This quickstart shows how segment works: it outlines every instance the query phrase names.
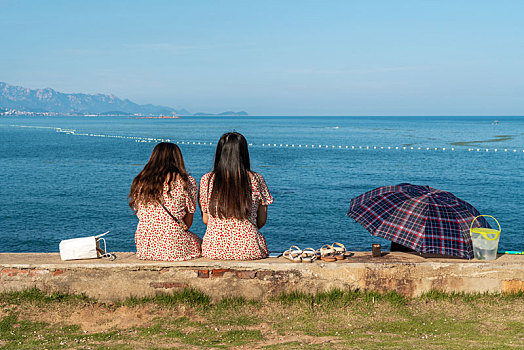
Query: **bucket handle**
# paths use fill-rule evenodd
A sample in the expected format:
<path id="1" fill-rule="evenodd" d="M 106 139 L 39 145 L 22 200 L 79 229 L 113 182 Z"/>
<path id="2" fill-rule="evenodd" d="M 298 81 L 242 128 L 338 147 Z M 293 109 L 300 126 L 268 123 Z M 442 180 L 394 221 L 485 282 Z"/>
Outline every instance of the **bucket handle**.
<path id="1" fill-rule="evenodd" d="M 473 223 L 480 217 L 489 217 L 495 220 L 499 228 L 497 235 L 493 238 L 489 238 L 486 233 L 480 232 L 478 233 L 480 234 L 486 239 L 492 241 L 496 239 L 497 239 L 500 234 L 501 230 L 501 227 L 498 221 L 493 216 L 487 215 L 478 215 L 480 216 L 476 216 L 472 222 L 470 228 L 470 233 L 471 235 L 471 230 L 473 227 Z"/>

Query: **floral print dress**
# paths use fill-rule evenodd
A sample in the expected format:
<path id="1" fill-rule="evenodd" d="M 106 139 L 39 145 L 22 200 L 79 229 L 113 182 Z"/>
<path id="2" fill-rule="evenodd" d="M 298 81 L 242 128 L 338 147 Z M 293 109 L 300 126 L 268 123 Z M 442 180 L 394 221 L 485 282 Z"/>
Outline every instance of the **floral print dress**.
<path id="1" fill-rule="evenodd" d="M 209 204 L 213 186 L 214 174 L 211 172 L 204 175 L 200 182 L 200 193 L 199 197 L 201 210 L 208 215 L 208 222 L 206 232 L 203 238 L 202 247 L 202 256 L 213 259 L 232 260 L 251 260 L 260 259 L 268 256 L 268 250 L 265 238 L 259 231 L 256 224 L 257 216 L 257 212 L 259 205 L 268 205 L 273 202 L 273 198 L 270 193 L 263 177 L 259 173 L 251 172 L 252 205 L 250 214 L 248 218 L 241 220 L 234 218 L 221 219 L 214 217 L 209 214 Z"/>
<path id="2" fill-rule="evenodd" d="M 137 258 L 145 260 L 153 260 L 176 261 L 193 259 L 201 256 L 201 239 L 195 234 L 189 231 L 184 231 L 181 225 L 174 220 L 164 209 L 159 203 L 156 203 L 145 206 L 139 204 L 137 207 L 137 214 L 139 221 L 135 236 L 135 240 L 137 251 Z M 195 179 L 189 175 L 187 186 L 185 190 L 181 179 L 177 179 L 171 183 L 171 192 L 169 189 L 167 181 L 164 183 L 163 194 L 163 200 L 166 207 L 181 223 L 187 213 L 194 213 L 196 207 L 197 197 L 197 185 Z"/>

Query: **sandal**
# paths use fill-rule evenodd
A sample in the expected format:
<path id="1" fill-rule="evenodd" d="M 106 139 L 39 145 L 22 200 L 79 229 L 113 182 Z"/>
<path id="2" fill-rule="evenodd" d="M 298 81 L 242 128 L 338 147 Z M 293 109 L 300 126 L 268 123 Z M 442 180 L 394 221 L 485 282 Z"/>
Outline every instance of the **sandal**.
<path id="1" fill-rule="evenodd" d="M 317 259 L 317 255 L 316 251 L 312 248 L 305 248 L 300 256 L 303 263 L 304 262 L 311 263 L 315 260 Z"/>
<path id="2" fill-rule="evenodd" d="M 330 245 L 324 245 L 319 249 L 321 258 L 321 260 L 328 262 L 333 262 L 337 260 L 334 254 L 335 252 L 334 248 Z"/>
<path id="3" fill-rule="evenodd" d="M 293 262 L 300 262 L 302 261 L 302 257 L 301 256 L 303 252 L 298 246 L 293 245 L 287 250 L 283 253 L 283 257 Z"/>
<path id="4" fill-rule="evenodd" d="M 340 243 L 336 242 L 332 244 L 332 248 L 334 249 L 334 254 L 333 252 L 334 257 L 338 260 L 342 260 L 345 259 L 346 253 L 346 249 L 344 245 Z"/>

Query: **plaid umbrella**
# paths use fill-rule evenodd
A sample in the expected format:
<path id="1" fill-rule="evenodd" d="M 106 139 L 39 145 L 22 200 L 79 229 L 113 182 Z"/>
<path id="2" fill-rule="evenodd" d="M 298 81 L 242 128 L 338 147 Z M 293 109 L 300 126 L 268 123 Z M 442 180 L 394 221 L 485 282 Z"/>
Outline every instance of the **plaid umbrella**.
<path id="1" fill-rule="evenodd" d="M 348 215 L 374 235 L 379 236 L 415 250 L 420 253 L 430 253 L 456 256 L 469 259 L 473 258 L 473 251 L 469 229 L 474 218 L 480 214 L 473 206 L 450 193 L 429 187 L 404 183 L 394 186 L 383 186 L 351 199 Z M 491 227 L 482 216 L 475 222 L 474 227 Z"/>

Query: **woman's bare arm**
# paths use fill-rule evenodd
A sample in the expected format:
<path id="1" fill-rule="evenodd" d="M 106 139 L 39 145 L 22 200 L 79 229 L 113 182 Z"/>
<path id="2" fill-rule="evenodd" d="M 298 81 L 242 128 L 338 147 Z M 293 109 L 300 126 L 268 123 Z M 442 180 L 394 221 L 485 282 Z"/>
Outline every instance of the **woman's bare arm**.
<path id="1" fill-rule="evenodd" d="M 208 214 L 203 212 L 202 211 L 202 216 L 203 222 L 206 226 L 208 223 Z"/>
<path id="2" fill-rule="evenodd" d="M 186 225 L 188 229 L 190 228 L 193 222 L 193 213 L 189 213 L 189 212 L 184 216 L 183 220 Z"/>
<path id="3" fill-rule="evenodd" d="M 259 205 L 257 212 L 257 226 L 259 229 L 263 227 L 265 225 L 267 218 L 267 206 L 265 205 Z"/>

